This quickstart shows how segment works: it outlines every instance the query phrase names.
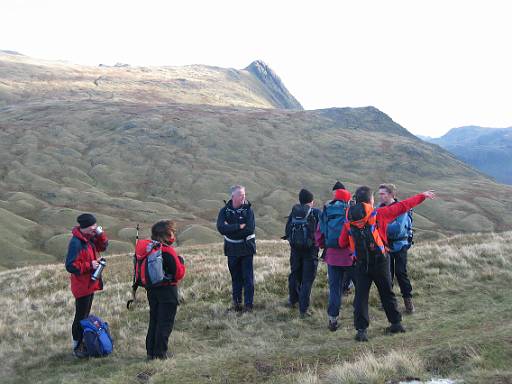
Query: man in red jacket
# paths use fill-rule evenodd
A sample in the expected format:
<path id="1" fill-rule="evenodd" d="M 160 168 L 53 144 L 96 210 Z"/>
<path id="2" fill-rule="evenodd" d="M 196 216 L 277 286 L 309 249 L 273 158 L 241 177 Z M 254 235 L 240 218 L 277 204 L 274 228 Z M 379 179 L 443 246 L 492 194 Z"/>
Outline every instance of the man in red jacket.
<path id="1" fill-rule="evenodd" d="M 72 229 L 72 237 L 69 244 L 65 265 L 67 270 L 70 274 L 71 291 L 75 299 L 75 314 L 72 327 L 73 345 L 73 351 L 76 357 L 86 357 L 86 352 L 82 343 L 81 344 L 83 331 L 80 324 L 80 320 L 87 318 L 90 312 L 95 291 L 103 289 L 103 283 L 101 279 L 93 280 L 91 278 L 94 271 L 99 266 L 98 257 L 98 252 L 104 252 L 108 245 L 108 239 L 101 227 L 97 225 L 95 217 L 92 214 L 86 213 L 78 216 L 77 221 L 79 225 Z"/>
<path id="2" fill-rule="evenodd" d="M 389 267 L 389 259 L 387 245 L 387 225 L 396 218 L 421 203 L 427 198 L 434 199 L 436 195 L 431 191 L 427 191 L 392 205 L 374 209 L 374 196 L 368 186 L 361 186 L 355 192 L 356 204 L 348 209 L 347 219 L 339 239 L 339 244 L 341 248 L 349 246 L 354 253 L 356 261 L 355 265 L 356 289 L 354 303 L 354 325 L 357 330 L 356 341 L 368 341 L 367 330 L 369 325 L 368 304 L 369 292 L 373 281 L 376 285 L 388 320 L 392 325 L 386 329 L 391 333 L 406 332 L 401 323 L 401 315 L 397 308 L 396 298 L 393 292 Z"/>

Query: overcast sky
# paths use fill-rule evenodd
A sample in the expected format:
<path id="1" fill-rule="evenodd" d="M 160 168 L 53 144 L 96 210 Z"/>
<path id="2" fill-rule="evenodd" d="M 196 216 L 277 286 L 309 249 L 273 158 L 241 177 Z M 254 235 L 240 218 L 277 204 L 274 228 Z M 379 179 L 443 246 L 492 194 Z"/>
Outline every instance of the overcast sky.
<path id="1" fill-rule="evenodd" d="M 121 62 L 136 65 L 167 65 L 206 64 L 226 67 L 243 68 L 256 59 L 262 59 L 274 69 L 294 96 L 308 109 L 349 106 L 353 107 L 373 105 L 389 115 L 397 122 L 416 134 L 439 136 L 451 128 L 471 124 L 492 127 L 512 126 L 512 4 L 508 1 L 405 0 L 297 1 L 221 1 L 169 0 L 165 1 L 61 0 L 0 0 L 0 49 L 15 50 L 30 56 L 94 65 Z"/>

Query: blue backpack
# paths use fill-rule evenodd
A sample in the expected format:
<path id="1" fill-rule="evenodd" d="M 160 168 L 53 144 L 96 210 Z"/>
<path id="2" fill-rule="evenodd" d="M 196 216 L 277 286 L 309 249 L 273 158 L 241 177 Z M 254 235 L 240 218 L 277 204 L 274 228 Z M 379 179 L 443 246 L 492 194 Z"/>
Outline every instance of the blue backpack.
<path id="1" fill-rule="evenodd" d="M 320 232 L 323 234 L 325 243 L 325 248 L 339 248 L 338 242 L 343 226 L 346 221 L 346 212 L 348 205 L 345 201 L 334 200 L 325 205 L 320 218 Z"/>
<path id="2" fill-rule="evenodd" d="M 110 334 L 108 324 L 98 317 L 91 315 L 88 317 L 80 321 L 80 323 L 83 329 L 83 342 L 85 345 L 88 355 L 92 357 L 102 357 L 111 354 L 113 350 L 113 341 Z"/>

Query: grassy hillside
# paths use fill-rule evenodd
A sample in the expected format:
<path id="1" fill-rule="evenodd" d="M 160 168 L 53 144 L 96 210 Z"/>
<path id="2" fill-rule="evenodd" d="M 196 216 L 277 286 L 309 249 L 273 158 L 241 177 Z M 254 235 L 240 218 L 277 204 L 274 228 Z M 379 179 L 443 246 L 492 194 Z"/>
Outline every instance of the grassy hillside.
<path id="1" fill-rule="evenodd" d="M 140 222 L 146 235 L 151 224 L 162 217 L 179 220 L 179 244 L 208 243 L 220 240 L 213 223 L 231 184 L 244 183 L 256 213 L 258 239 L 275 239 L 282 235 L 284 220 L 301 187 L 311 189 L 320 204 L 327 200 L 333 183 L 339 178 L 353 191 L 358 185 L 365 184 L 375 187 L 382 182 L 393 182 L 400 187 L 400 198 L 430 188 L 438 190 L 440 201 L 419 207 L 415 216 L 418 238 L 436 238 L 466 231 L 502 231 L 512 228 L 512 186 L 499 185 L 437 146 L 419 140 L 376 108 L 339 108 L 311 111 L 277 109 L 268 96 L 282 85 L 272 74 L 272 87 L 253 76 L 254 69 L 238 71 L 239 79 L 226 76 L 231 70 L 199 66 L 179 68 L 84 67 L 61 63 L 37 61 L 23 56 L 0 54 L 0 165 L 0 269 L 61 260 L 65 254 L 70 228 L 81 211 L 95 212 L 112 240 L 109 253 L 129 252 L 136 224 Z M 93 81 L 103 70 L 109 80 L 107 90 Z M 201 84 L 194 89 L 183 85 L 191 82 Z M 251 85 L 253 80 L 262 86 Z"/>
<path id="2" fill-rule="evenodd" d="M 220 244 L 180 248 L 189 268 L 181 289 L 183 299 L 170 343 L 176 358 L 161 362 L 145 362 L 144 340 L 148 317 L 148 307 L 143 292 L 139 292 L 139 301 L 133 310 L 127 311 L 125 307 L 130 285 L 130 255 L 111 256 L 105 273 L 106 289 L 96 296 L 92 311 L 109 321 L 116 342 L 114 355 L 102 360 L 77 361 L 70 355 L 70 325 L 73 312 L 73 302 L 68 286 L 68 277 L 61 264 L 26 268 L 0 273 L 1 298 L 0 333 L 0 374 L 3 383 L 78 383 L 87 382 L 110 383 L 264 383 L 385 383 L 413 378 L 426 379 L 436 376 L 463 379 L 465 383 L 511 383 L 512 336 L 512 233 L 462 235 L 432 242 L 423 242 L 412 250 L 410 258 L 410 274 L 415 288 L 417 313 L 404 319 L 408 332 L 397 336 L 384 335 L 385 314 L 377 309 L 378 301 L 374 287 L 370 301 L 370 343 L 353 342 L 351 296 L 343 303 L 341 329 L 334 333 L 327 331 L 326 305 L 327 301 L 326 267 L 321 264 L 312 294 L 313 319 L 300 320 L 297 313 L 283 307 L 287 291 L 288 247 L 284 242 L 260 241 L 255 263 L 256 291 L 254 313 L 239 316 L 226 312 L 230 299 L 229 275 Z"/>

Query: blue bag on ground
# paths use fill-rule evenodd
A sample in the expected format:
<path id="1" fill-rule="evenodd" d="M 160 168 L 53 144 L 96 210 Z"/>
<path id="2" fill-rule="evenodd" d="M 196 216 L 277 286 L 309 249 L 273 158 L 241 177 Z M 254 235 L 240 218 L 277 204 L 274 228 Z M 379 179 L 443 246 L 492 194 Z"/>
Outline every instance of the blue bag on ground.
<path id="1" fill-rule="evenodd" d="M 88 355 L 92 357 L 99 357 L 106 356 L 112 353 L 113 349 L 113 341 L 110 334 L 108 324 L 98 317 L 91 314 L 88 318 L 79 321 L 83 329 L 83 342 L 85 345 Z"/>

